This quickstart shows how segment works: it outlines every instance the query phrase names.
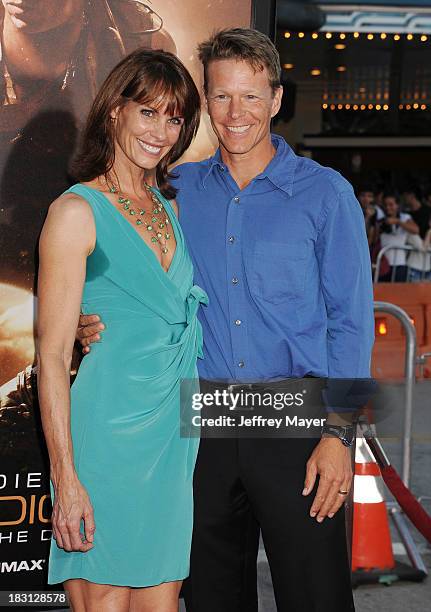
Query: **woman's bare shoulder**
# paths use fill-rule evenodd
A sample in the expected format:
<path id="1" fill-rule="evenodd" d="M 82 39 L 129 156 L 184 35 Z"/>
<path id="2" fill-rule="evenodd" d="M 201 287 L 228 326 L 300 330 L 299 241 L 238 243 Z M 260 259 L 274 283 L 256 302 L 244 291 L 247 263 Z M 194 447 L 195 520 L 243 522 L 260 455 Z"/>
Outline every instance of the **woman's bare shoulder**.
<path id="1" fill-rule="evenodd" d="M 74 219 L 79 220 L 79 219 L 88 220 L 93 218 L 92 210 L 90 205 L 86 199 L 72 192 L 68 192 L 61 195 L 52 202 L 49 207 L 49 214 L 54 215 L 60 218 L 66 217 L 70 219 Z"/>
<path id="2" fill-rule="evenodd" d="M 93 251 L 96 239 L 96 228 L 93 213 L 90 204 L 82 197 L 74 193 L 64 193 L 52 202 L 49 207 L 46 221 L 43 229 L 41 238 L 42 242 L 46 242 L 56 244 L 60 241 L 65 245 L 70 243 L 70 239 L 82 245 L 85 249 L 88 255 Z"/>

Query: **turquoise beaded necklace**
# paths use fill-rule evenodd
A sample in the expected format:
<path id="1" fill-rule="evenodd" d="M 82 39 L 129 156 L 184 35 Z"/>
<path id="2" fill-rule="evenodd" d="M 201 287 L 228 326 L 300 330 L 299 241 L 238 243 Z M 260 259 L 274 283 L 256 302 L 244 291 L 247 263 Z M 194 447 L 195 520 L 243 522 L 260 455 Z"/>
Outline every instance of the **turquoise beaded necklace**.
<path id="1" fill-rule="evenodd" d="M 118 203 L 122 209 L 128 212 L 130 216 L 136 217 L 135 222 L 138 226 L 145 224 L 148 231 L 152 234 L 151 238 L 151 242 L 158 244 L 163 254 L 168 253 L 167 242 L 171 237 L 169 230 L 170 221 L 162 202 L 155 194 L 150 185 L 144 182 L 145 189 L 147 190 L 153 206 L 151 220 L 145 220 L 141 218 L 147 213 L 143 208 L 134 208 L 130 199 L 122 194 L 121 190 L 115 187 L 112 183 L 108 186 L 110 192 L 117 195 Z"/>

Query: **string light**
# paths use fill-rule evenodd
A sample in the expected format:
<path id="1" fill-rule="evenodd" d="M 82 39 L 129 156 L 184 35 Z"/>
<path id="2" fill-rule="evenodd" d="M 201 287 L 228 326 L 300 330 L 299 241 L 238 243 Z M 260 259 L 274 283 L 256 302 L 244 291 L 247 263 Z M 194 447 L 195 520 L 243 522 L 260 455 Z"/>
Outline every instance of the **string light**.
<path id="1" fill-rule="evenodd" d="M 353 106 L 353 110 L 355 110 L 355 111 L 359 109 L 357 108 L 359 108 L 357 104 L 354 104 Z"/>
<path id="2" fill-rule="evenodd" d="M 299 32 L 298 35 L 299 38 L 304 38 L 305 36 L 304 32 Z"/>
<path id="3" fill-rule="evenodd" d="M 368 109 L 371 110 L 373 109 L 373 104 L 369 103 L 371 104 L 368 104 Z"/>
<path id="4" fill-rule="evenodd" d="M 360 110 L 364 110 L 366 109 L 366 105 L 365 104 L 361 104 L 360 109 Z"/>
<path id="5" fill-rule="evenodd" d="M 350 110 L 351 106 L 350 104 L 346 104 L 345 107 L 346 110 Z"/>
<path id="6" fill-rule="evenodd" d="M 344 50 L 346 47 L 346 45 L 342 43 L 339 43 L 335 45 L 334 48 L 338 50 Z"/>
<path id="7" fill-rule="evenodd" d="M 360 37 L 360 33 L 358 32 L 354 32 L 353 37 L 356 39 Z"/>
<path id="8" fill-rule="evenodd" d="M 385 33 L 381 33 L 380 36 L 381 39 L 384 40 L 387 38 L 387 34 Z"/>
<path id="9" fill-rule="evenodd" d="M 321 70 L 317 68 L 315 68 L 310 71 L 311 76 L 320 76 L 321 72 Z"/>
<path id="10" fill-rule="evenodd" d="M 326 32 L 325 36 L 327 39 L 331 39 L 332 37 L 332 33 L 330 32 Z"/>
<path id="11" fill-rule="evenodd" d="M 389 110 L 389 106 L 386 104 L 383 105 L 383 110 L 385 111 Z"/>
<path id="12" fill-rule="evenodd" d="M 413 109 L 416 110 L 419 108 L 419 104 L 418 103 L 414 103 L 416 104 L 413 104 Z"/>
<path id="13" fill-rule="evenodd" d="M 380 104 L 377 104 L 375 108 L 377 111 L 380 111 L 382 107 L 381 106 Z"/>
<path id="14" fill-rule="evenodd" d="M 422 109 L 420 110 L 426 110 L 427 107 L 426 104 L 422 104 L 420 108 Z"/>
<path id="15" fill-rule="evenodd" d="M 318 39 L 318 33 L 314 32 L 313 34 L 312 32 L 312 38 L 314 39 Z"/>
<path id="16" fill-rule="evenodd" d="M 367 34 L 367 39 L 369 40 L 373 40 L 374 36 L 372 33 L 368 33 L 370 34 Z"/>
<path id="17" fill-rule="evenodd" d="M 403 110 L 404 106 L 403 104 L 399 104 L 399 110 Z"/>
<path id="18" fill-rule="evenodd" d="M 420 39 L 422 42 L 426 42 L 428 39 L 429 38 L 425 35 L 421 35 Z"/>
<path id="19" fill-rule="evenodd" d="M 411 110 L 411 105 L 409 104 L 408 103 L 405 107 L 406 110 Z"/>
<path id="20" fill-rule="evenodd" d="M 393 38 L 395 41 L 399 41 L 401 37 L 400 36 L 399 34 L 395 34 Z"/>
<path id="21" fill-rule="evenodd" d="M 326 103 L 325 102 L 322 106 L 322 107 L 325 111 L 328 107 L 328 104 Z"/>
<path id="22" fill-rule="evenodd" d="M 285 32 L 284 35 L 285 38 L 288 39 L 291 37 L 291 33 L 289 32 Z"/>
<path id="23" fill-rule="evenodd" d="M 290 70 L 294 68 L 294 64 L 292 63 L 285 63 L 284 65 L 283 63 L 283 68 L 287 70 Z"/>
<path id="24" fill-rule="evenodd" d="M 335 108 L 336 108 L 334 104 L 331 104 L 330 108 L 331 110 L 335 110 Z"/>
<path id="25" fill-rule="evenodd" d="M 406 38 L 408 38 L 406 39 L 410 41 L 414 38 L 412 34 L 408 33 Z"/>
<path id="26" fill-rule="evenodd" d="M 346 38 L 346 34 L 344 33 L 340 33 L 339 37 L 342 41 L 343 40 Z"/>
<path id="27" fill-rule="evenodd" d="M 338 104 L 337 107 L 338 110 L 342 110 L 343 109 L 343 105 L 342 104 Z"/>

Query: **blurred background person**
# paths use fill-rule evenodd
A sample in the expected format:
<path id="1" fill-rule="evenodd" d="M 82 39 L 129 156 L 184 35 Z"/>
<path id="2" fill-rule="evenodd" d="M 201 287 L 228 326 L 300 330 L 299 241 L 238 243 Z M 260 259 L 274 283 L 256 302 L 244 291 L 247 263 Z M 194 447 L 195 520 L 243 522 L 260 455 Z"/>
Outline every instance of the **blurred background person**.
<path id="1" fill-rule="evenodd" d="M 362 184 L 357 191 L 357 198 L 361 206 L 364 216 L 368 243 L 371 251 L 376 239 L 376 235 L 377 223 L 384 214 L 374 205 L 374 193 L 371 185 Z M 380 218 L 378 214 L 378 213 L 380 213 Z"/>
<path id="2" fill-rule="evenodd" d="M 431 216 L 431 208 L 430 208 L 422 204 L 420 190 L 414 187 L 410 187 L 403 192 L 403 198 L 410 216 L 419 228 L 420 239 L 424 239 L 429 229 L 429 224 Z"/>
<path id="3" fill-rule="evenodd" d="M 384 217 L 379 223 L 380 242 L 382 248 L 389 246 L 394 248 L 387 251 L 385 255 L 391 269 L 385 274 L 381 274 L 379 280 L 385 282 L 395 281 L 396 282 L 402 282 L 406 281 L 407 272 L 406 259 L 406 251 L 395 247 L 406 247 L 407 239 L 409 234 L 419 234 L 419 228 L 409 214 L 401 212 L 399 200 L 397 194 L 390 192 L 386 192 L 383 197 L 383 203 Z"/>
<path id="4" fill-rule="evenodd" d="M 427 231 L 423 239 L 417 234 L 409 234 L 407 240 L 407 244 L 413 247 L 415 250 L 409 253 L 407 261 L 408 267 L 408 271 L 407 282 L 416 282 L 431 281 L 431 220 L 430 220 Z"/>

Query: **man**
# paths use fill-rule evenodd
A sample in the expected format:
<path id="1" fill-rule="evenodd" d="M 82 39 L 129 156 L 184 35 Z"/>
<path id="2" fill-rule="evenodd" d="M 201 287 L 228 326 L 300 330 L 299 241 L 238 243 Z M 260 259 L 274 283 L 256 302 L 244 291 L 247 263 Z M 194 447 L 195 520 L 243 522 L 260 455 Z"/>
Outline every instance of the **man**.
<path id="1" fill-rule="evenodd" d="M 357 191 L 357 198 L 362 209 L 364 215 L 367 238 L 370 249 L 371 250 L 377 238 L 376 226 L 378 221 L 385 215 L 379 207 L 374 204 L 374 193 L 372 187 L 367 185 L 361 185 Z"/>
<path id="2" fill-rule="evenodd" d="M 204 68 L 206 105 L 221 147 L 211 159 L 176 167 L 180 218 L 195 266 L 195 282 L 207 291 L 211 304 L 199 314 L 204 330 L 204 359 L 199 368 L 204 387 L 215 381 L 267 381 L 309 376 L 340 378 L 368 377 L 374 327 L 369 255 L 361 210 L 350 185 L 339 174 L 308 159 L 297 157 L 283 139 L 270 133 L 271 120 L 279 110 L 282 94 L 279 56 L 272 42 L 260 32 L 244 29 L 222 30 L 198 47 Z M 350 585 L 343 504 L 352 481 L 350 453 L 340 427 L 340 438 L 304 439 L 202 439 L 195 474 L 195 508 L 190 580 L 185 592 L 188 612 L 257 612 L 256 563 L 260 526 L 270 566 L 278 610 L 282 612 L 346 612 L 354 609 Z M 82 318 L 78 336 L 84 346 L 99 338 L 104 325 L 91 316 Z"/>
<path id="3" fill-rule="evenodd" d="M 410 216 L 419 228 L 420 238 L 424 239 L 428 231 L 431 217 L 431 211 L 429 207 L 423 205 L 421 201 L 421 195 L 418 189 L 413 187 L 405 190 L 403 194 L 406 205 L 407 205 Z"/>

